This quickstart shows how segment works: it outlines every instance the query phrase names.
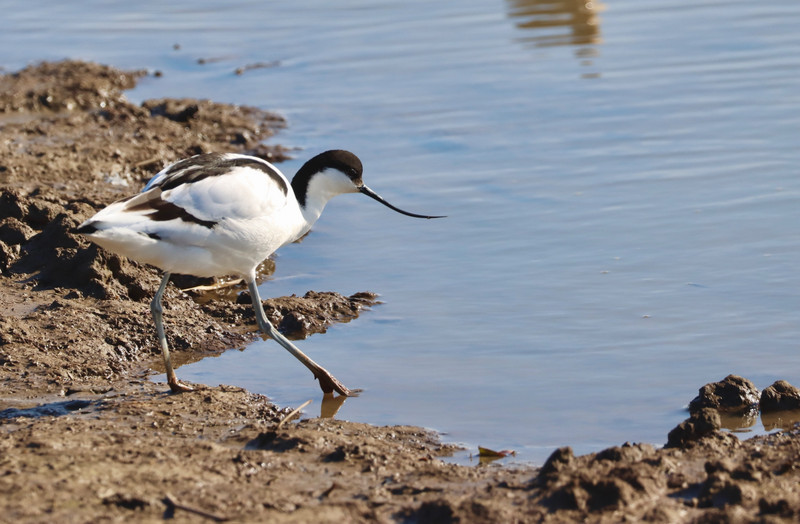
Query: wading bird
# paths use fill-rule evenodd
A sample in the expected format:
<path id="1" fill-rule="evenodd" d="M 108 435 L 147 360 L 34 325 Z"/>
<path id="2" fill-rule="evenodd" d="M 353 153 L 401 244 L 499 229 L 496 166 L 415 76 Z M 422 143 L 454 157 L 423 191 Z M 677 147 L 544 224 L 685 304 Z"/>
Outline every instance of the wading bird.
<path id="1" fill-rule="evenodd" d="M 418 218 L 441 218 L 407 212 L 391 205 L 362 182 L 362 162 L 351 152 L 332 149 L 313 157 L 301 167 L 290 183 L 278 169 L 263 159 L 239 154 L 202 154 L 176 162 L 156 174 L 139 194 L 111 204 L 80 225 L 76 231 L 105 249 L 161 268 L 165 273 L 150 306 L 163 355 L 169 387 L 176 393 L 193 389 L 178 380 L 172 366 L 162 318 L 162 296 L 172 273 L 209 277 L 235 274 L 242 277 L 248 285 L 259 330 L 275 340 L 306 366 L 318 380 L 323 392 L 352 396 L 358 390 L 350 390 L 282 335 L 268 320 L 263 309 L 256 282 L 256 267 L 277 249 L 300 238 L 310 230 L 331 198 L 340 194 L 361 192 L 399 213 Z"/>

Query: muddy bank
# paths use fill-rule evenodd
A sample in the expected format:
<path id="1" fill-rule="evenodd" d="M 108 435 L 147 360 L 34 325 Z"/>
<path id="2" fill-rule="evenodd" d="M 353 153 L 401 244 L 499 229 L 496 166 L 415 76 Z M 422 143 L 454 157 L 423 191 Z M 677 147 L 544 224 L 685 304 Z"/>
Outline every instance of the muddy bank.
<path id="1" fill-rule="evenodd" d="M 0 78 L 0 492 L 0 522 L 155 521 L 165 519 L 300 522 L 401 521 L 405 522 L 722 521 L 795 521 L 800 515 L 799 475 L 800 434 L 787 422 L 785 432 L 743 441 L 721 430 L 731 388 L 752 409 L 754 394 L 741 379 L 709 388 L 685 423 L 669 434 L 670 448 L 627 444 L 577 458 L 568 448 L 557 449 L 541 469 L 486 464 L 469 467 L 447 464 L 438 458 L 452 451 L 429 432 L 415 427 L 378 427 L 323 418 L 280 424 L 291 409 L 276 407 L 265 398 L 233 386 L 207 387 L 176 396 L 146 378 L 160 361 L 148 304 L 159 282 L 159 271 L 103 252 L 70 232 L 75 226 L 105 204 L 136 191 L 163 165 L 188 155 L 212 151 L 245 152 L 280 162 L 286 150 L 261 143 L 284 125 L 282 119 L 265 111 L 196 100 L 158 100 L 132 105 L 123 94 L 145 74 L 75 61 L 34 66 Z M 188 290 L 211 282 L 180 277 L 165 295 L 165 318 L 176 361 L 188 361 L 248 343 L 256 334 L 249 299 L 236 284 L 217 291 Z M 278 298 L 265 302 L 272 321 L 297 339 L 322 331 L 332 323 L 352 320 L 377 300 L 367 292 L 348 297 L 311 290 L 306 296 Z M 763 409 L 797 407 L 800 395 L 787 384 L 778 384 L 759 398 Z M 338 407 L 331 399 L 308 407 L 307 412 L 330 414 Z"/>

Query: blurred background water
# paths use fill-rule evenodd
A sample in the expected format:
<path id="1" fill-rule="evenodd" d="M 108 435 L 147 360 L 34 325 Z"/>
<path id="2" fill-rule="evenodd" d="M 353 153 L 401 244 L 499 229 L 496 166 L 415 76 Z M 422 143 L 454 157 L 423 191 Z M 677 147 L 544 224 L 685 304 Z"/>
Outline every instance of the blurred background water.
<path id="1" fill-rule="evenodd" d="M 337 417 L 370 423 L 423 425 L 443 432 L 447 441 L 518 450 L 518 460 L 541 463 L 556 446 L 569 445 L 582 453 L 629 441 L 663 443 L 699 386 L 737 372 L 763 388 L 780 378 L 800 385 L 800 219 L 800 149 L 800 3 L 777 1 L 571 1 L 519 0 L 287 2 L 95 2 L 0 2 L 0 66 L 9 73 L 36 61 L 75 58 L 164 73 L 144 79 L 128 98 L 198 97 L 277 110 L 290 124 L 272 142 L 298 148 L 296 159 L 278 166 L 291 176 L 307 157 L 329 148 L 348 148 L 363 158 L 366 183 L 396 205 L 417 212 L 449 215 L 446 220 L 422 221 L 400 216 L 363 197 L 348 195 L 334 199 L 308 239 L 279 251 L 274 278 L 261 287 L 264 297 L 328 289 L 345 294 L 366 290 L 380 293 L 383 303 L 355 320 L 298 344 L 349 386 L 365 388 L 363 396 L 346 401 Z M 271 340 L 180 368 L 181 379 L 241 385 L 291 407 L 320 394 L 309 373 Z M 274 65 L 235 74 L 235 69 L 260 62 Z M 758 422 L 749 434 L 766 431 Z"/>

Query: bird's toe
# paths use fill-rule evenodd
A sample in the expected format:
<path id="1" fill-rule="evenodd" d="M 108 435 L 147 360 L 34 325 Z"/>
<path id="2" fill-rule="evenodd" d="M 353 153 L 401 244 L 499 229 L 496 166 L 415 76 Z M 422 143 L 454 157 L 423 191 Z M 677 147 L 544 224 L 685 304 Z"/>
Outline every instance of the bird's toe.
<path id="1" fill-rule="evenodd" d="M 190 392 L 196 389 L 183 383 L 177 380 L 174 381 L 170 381 L 169 384 L 170 388 L 173 393 L 181 393 Z"/>

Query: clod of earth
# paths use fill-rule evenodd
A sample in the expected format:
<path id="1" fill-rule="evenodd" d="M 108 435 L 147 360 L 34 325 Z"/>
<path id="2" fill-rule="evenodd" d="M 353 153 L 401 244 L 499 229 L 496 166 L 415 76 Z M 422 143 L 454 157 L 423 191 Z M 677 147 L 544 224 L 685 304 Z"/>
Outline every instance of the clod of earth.
<path id="1" fill-rule="evenodd" d="M 764 412 L 771 412 L 787 410 L 796 410 L 800 409 L 800 390 L 782 379 L 774 383 L 763 391 L 760 400 L 760 409 Z"/>
<path id="2" fill-rule="evenodd" d="M 721 381 L 707 384 L 700 389 L 697 397 L 690 402 L 689 406 L 690 412 L 697 412 L 703 409 L 708 408 L 731 412 L 743 412 L 757 407 L 760 395 L 758 390 L 749 379 L 734 375 L 729 375 Z"/>

